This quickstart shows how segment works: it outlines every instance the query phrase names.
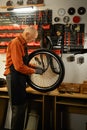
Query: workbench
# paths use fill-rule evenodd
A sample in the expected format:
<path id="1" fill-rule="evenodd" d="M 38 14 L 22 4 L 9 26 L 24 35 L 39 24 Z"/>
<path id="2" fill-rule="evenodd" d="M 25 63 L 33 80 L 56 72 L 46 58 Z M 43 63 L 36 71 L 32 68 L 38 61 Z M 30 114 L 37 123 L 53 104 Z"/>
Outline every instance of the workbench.
<path id="1" fill-rule="evenodd" d="M 39 119 L 38 130 L 65 130 L 67 127 L 67 121 L 68 120 L 64 119 L 66 114 L 68 113 L 85 114 L 86 116 L 87 112 L 87 94 L 75 93 L 62 93 L 64 94 L 59 93 L 58 89 L 56 89 L 50 92 L 44 93 L 39 92 L 35 90 L 30 87 L 27 87 L 26 90 L 29 95 L 29 105 L 32 102 L 36 104 L 37 104 L 37 110 L 39 115 Z M 0 102 L 1 100 L 3 101 L 4 99 L 4 102 L 8 100 L 9 99 L 7 89 L 6 87 L 2 87 L 4 88 L 0 88 Z M 1 104 L 0 106 L 1 108 Z M 1 113 L 1 109 L 0 111 Z M 29 107 L 30 109 L 30 106 Z"/>

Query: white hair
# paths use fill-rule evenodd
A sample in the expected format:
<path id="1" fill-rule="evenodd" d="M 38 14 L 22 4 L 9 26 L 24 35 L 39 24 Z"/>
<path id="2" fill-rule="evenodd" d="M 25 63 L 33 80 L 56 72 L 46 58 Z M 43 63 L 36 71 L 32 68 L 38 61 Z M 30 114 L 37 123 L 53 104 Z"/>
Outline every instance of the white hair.
<path id="1" fill-rule="evenodd" d="M 24 29 L 24 33 L 29 33 L 33 35 L 33 34 L 36 35 L 38 34 L 38 31 L 36 30 L 34 26 L 28 26 Z"/>

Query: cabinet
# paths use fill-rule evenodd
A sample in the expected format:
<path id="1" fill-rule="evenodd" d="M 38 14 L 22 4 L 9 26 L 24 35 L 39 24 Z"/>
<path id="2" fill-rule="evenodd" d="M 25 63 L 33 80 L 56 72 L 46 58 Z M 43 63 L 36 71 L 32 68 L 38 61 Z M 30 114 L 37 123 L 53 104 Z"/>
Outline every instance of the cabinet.
<path id="1" fill-rule="evenodd" d="M 29 98 L 33 103 L 37 104 L 37 111 L 39 115 L 40 118 L 39 119 L 38 129 L 36 130 L 62 130 L 71 129 L 68 127 L 70 127 L 68 122 L 69 122 L 67 115 L 68 113 L 83 114 L 87 115 L 87 95 L 85 94 L 70 94 L 64 93 L 66 94 L 61 94 L 57 91 L 59 90 L 55 90 L 51 92 L 47 93 L 40 93 L 36 91 L 31 89 L 30 87 L 29 89 L 26 90 L 28 91 L 30 96 Z M 29 103 L 30 105 L 30 100 Z"/>
<path id="2" fill-rule="evenodd" d="M 39 116 L 38 129 L 36 130 L 55 130 L 54 121 L 54 98 L 50 96 L 40 95 L 35 95 L 29 94 L 29 100 L 30 98 L 29 103 L 29 109 L 30 111 L 29 112 L 34 109 L 37 113 Z M 33 102 L 33 106 L 32 104 Z"/>
<path id="3" fill-rule="evenodd" d="M 39 119 L 38 126 L 37 130 L 63 130 L 70 129 L 68 124 L 68 120 L 67 115 L 69 113 L 83 114 L 87 115 L 87 94 L 76 93 L 70 94 L 66 93 L 64 94 L 60 94 L 57 89 L 53 91 L 46 93 L 42 93 L 35 90 L 30 87 L 29 86 L 26 90 L 28 94 L 28 102 L 29 108 L 28 113 L 30 113 L 31 109 L 32 109 L 36 110 L 38 115 L 39 115 Z M 8 96 L 7 90 L 4 88 L 0 88 L 0 104 L 4 104 L 3 105 L 7 103 L 8 99 L 7 94 Z M 2 107 L 1 106 L 0 109 L 0 113 L 2 111 Z M 6 107 L 3 107 L 5 109 L 6 111 Z M 0 122 L 2 122 L 2 120 L 0 117 L 1 121 Z M 4 112 L 3 114 L 5 114 Z M 1 116 L 1 113 L 0 114 Z"/>
<path id="4" fill-rule="evenodd" d="M 71 128 L 70 123 L 70 119 L 68 115 L 71 113 L 76 114 L 82 114 L 87 115 L 87 102 L 86 104 L 87 100 L 87 95 L 85 95 L 85 98 L 79 97 L 80 93 L 79 96 L 77 93 L 78 97 L 70 96 L 69 98 L 67 94 L 67 96 L 56 97 L 56 119 L 55 117 L 56 121 L 56 130 L 65 130 L 69 129 L 70 130 Z M 85 121 L 84 124 L 85 126 Z M 78 121 L 77 122 L 78 124 Z"/>

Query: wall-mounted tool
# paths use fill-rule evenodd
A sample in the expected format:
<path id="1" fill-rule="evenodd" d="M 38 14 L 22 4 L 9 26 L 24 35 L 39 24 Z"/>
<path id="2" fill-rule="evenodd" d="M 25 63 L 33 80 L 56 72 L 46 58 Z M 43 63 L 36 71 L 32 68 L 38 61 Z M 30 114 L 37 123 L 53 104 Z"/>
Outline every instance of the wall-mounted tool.
<path id="1" fill-rule="evenodd" d="M 77 58 L 77 64 L 81 64 L 84 63 L 84 58 L 85 57 L 81 56 Z"/>
<path id="2" fill-rule="evenodd" d="M 17 3 L 19 5 L 23 5 L 23 0 L 18 0 Z"/>
<path id="3" fill-rule="evenodd" d="M 13 4 L 14 4 L 12 0 L 9 0 L 6 2 L 6 6 L 13 6 Z M 11 7 L 7 8 L 8 11 L 13 10 L 13 9 L 14 8 Z"/>
<path id="4" fill-rule="evenodd" d="M 65 16 L 63 19 L 63 22 L 67 24 L 68 24 L 69 20 L 70 22 L 70 17 L 69 16 Z"/>
<path id="5" fill-rule="evenodd" d="M 74 62 L 75 60 L 75 56 L 73 55 L 71 55 L 67 57 L 67 61 L 70 62 Z"/>
<path id="6" fill-rule="evenodd" d="M 81 19 L 80 16 L 74 16 L 73 18 L 73 22 L 77 24 L 78 23 L 79 23 Z"/>
<path id="7" fill-rule="evenodd" d="M 64 8 L 60 8 L 58 11 L 58 15 L 60 16 L 64 16 L 66 12 Z"/>
<path id="8" fill-rule="evenodd" d="M 83 15 L 87 12 L 86 11 L 85 7 L 79 7 L 78 9 L 78 13 L 79 15 Z"/>
<path id="9" fill-rule="evenodd" d="M 29 4 L 33 4 L 33 1 L 31 0 L 27 0 L 26 4 L 28 5 Z"/>
<path id="10" fill-rule="evenodd" d="M 55 22 L 59 22 L 60 20 L 60 18 L 59 17 L 55 17 L 54 20 Z"/>
<path id="11" fill-rule="evenodd" d="M 76 11 L 74 7 L 70 7 L 68 10 L 68 14 L 70 15 L 74 15 Z"/>

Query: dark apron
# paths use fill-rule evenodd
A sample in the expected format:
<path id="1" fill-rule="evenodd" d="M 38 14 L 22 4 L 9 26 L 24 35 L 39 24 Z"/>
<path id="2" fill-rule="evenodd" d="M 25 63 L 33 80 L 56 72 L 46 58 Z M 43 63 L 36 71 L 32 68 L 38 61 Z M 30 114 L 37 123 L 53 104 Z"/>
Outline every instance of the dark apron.
<path id="1" fill-rule="evenodd" d="M 20 105 L 25 104 L 27 99 L 26 86 L 27 78 L 28 76 L 21 73 L 15 70 L 14 66 L 12 64 L 10 68 L 11 74 L 11 93 L 12 105 Z M 23 59 L 24 63 L 27 64 L 26 55 Z"/>

